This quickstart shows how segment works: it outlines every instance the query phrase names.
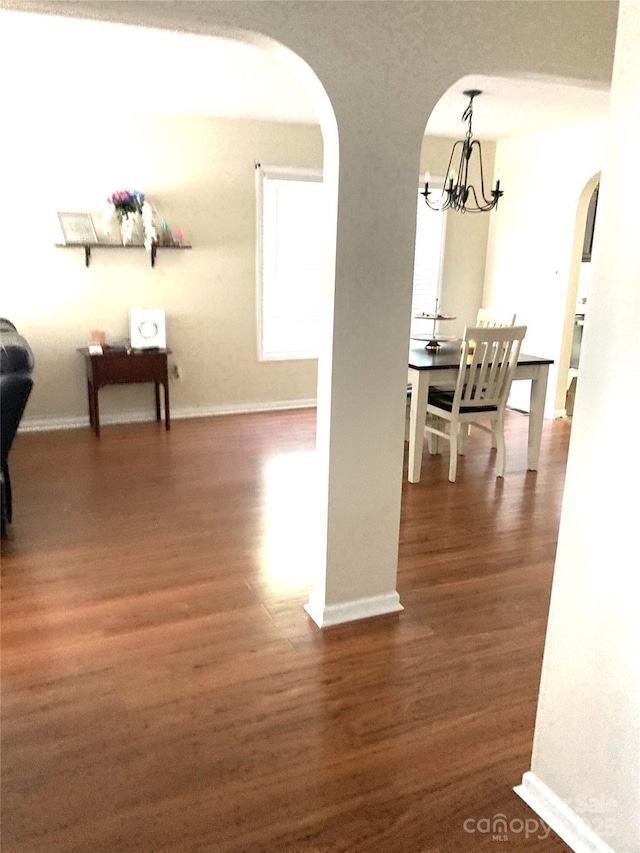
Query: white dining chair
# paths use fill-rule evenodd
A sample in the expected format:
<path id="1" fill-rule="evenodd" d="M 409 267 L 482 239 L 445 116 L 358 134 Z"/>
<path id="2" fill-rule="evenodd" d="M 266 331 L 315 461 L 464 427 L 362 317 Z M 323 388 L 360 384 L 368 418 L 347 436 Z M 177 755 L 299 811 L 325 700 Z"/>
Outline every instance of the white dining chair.
<path id="1" fill-rule="evenodd" d="M 491 310 L 482 307 L 478 309 L 475 327 L 491 327 L 514 326 L 516 319 L 516 313 L 509 316 L 497 314 Z M 407 402 L 405 420 L 405 442 L 409 441 L 410 408 L 411 386 L 407 387 Z M 463 451 L 465 441 L 469 431 L 469 425 L 462 425 L 460 430 L 459 449 Z M 455 382 L 447 383 L 441 382 L 439 387 L 443 389 L 451 389 L 455 387 Z M 428 413 L 426 419 L 429 420 Z"/>
<path id="2" fill-rule="evenodd" d="M 492 327 L 515 326 L 516 314 L 508 315 L 502 315 L 494 313 L 492 310 L 479 307 L 476 320 L 476 327 Z"/>
<path id="3" fill-rule="evenodd" d="M 428 391 L 427 414 L 432 416 L 427 421 L 425 427 L 431 453 L 438 452 L 438 438 L 448 439 L 450 446 L 449 480 L 455 483 L 457 468 L 457 455 L 463 448 L 463 431 L 467 424 L 472 424 L 492 435 L 492 447 L 497 447 L 497 477 L 504 477 L 506 454 L 504 431 L 504 419 L 507 401 L 522 341 L 526 333 L 527 326 L 507 326 L 503 327 L 466 327 L 464 334 L 459 368 L 454 389 L 433 388 Z M 444 430 L 448 421 L 449 431 Z"/>

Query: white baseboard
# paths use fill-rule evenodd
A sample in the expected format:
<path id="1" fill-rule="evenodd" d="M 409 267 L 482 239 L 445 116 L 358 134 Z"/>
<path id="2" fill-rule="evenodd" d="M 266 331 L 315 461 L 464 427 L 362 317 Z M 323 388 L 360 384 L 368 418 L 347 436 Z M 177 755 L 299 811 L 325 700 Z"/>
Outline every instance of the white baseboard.
<path id="1" fill-rule="evenodd" d="M 176 420 L 234 414 L 244 414 L 316 407 L 316 399 L 304 400 L 254 402 L 201 407 L 189 406 L 171 408 L 171 419 Z M 75 415 L 67 417 L 26 417 L 22 420 L 19 430 L 23 432 L 48 431 L 89 427 L 89 415 Z M 105 426 L 116 424 L 147 422 L 155 420 L 155 412 L 145 411 L 133 411 L 111 414 L 101 412 L 100 423 Z"/>
<path id="2" fill-rule="evenodd" d="M 210 407 L 182 407 L 176 410 L 175 419 L 183 419 L 224 415 L 235 414 L 244 414 L 310 408 L 316 407 L 317 403 L 316 399 L 272 401 L 262 402 L 250 402 L 235 404 L 228 404 Z M 174 418 L 173 408 L 170 415 Z"/>
<path id="3" fill-rule="evenodd" d="M 399 612 L 404 609 L 399 600 L 398 592 L 332 605 L 326 605 L 315 599 L 312 591 L 307 604 L 303 606 L 308 614 L 319 627 L 323 628 L 372 617 Z"/>
<path id="4" fill-rule="evenodd" d="M 575 853 L 616 853 L 613 849 L 582 820 L 565 801 L 560 798 L 530 770 L 523 775 L 522 784 L 514 788 L 515 793 L 528 804 Z"/>
<path id="5" fill-rule="evenodd" d="M 41 417 L 23 418 L 19 426 L 18 432 L 21 433 L 45 431 L 49 431 L 87 427 L 89 424 L 88 416 L 73 416 L 71 417 L 63 417 L 53 418 Z"/>

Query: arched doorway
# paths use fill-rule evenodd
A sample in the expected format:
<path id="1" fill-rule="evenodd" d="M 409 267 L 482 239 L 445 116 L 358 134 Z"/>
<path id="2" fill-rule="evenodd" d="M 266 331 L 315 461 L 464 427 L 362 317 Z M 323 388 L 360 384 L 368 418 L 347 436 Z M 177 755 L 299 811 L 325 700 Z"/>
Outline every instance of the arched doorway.
<path id="1" fill-rule="evenodd" d="M 591 177 L 584 187 L 578 199 L 571 259 L 559 371 L 559 385 L 565 377 L 566 393 L 565 411 L 567 416 L 572 416 L 578 377 L 578 370 L 583 329 L 586 319 L 590 278 L 591 260 L 600 176 L 600 172 Z"/>

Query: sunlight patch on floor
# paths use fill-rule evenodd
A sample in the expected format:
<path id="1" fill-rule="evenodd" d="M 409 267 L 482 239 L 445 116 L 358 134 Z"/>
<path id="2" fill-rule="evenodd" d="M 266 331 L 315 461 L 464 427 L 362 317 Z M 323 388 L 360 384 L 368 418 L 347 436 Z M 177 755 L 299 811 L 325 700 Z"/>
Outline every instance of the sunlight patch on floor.
<path id="1" fill-rule="evenodd" d="M 296 586 L 310 584 L 312 577 L 312 567 L 309 555 L 318 554 L 318 548 L 312 544 L 318 540 L 318 513 L 314 511 L 317 494 L 315 486 L 317 476 L 315 451 L 295 451 L 275 454 L 264 461 L 262 479 L 265 490 L 263 525 L 263 546 L 261 550 L 262 570 L 268 582 Z"/>

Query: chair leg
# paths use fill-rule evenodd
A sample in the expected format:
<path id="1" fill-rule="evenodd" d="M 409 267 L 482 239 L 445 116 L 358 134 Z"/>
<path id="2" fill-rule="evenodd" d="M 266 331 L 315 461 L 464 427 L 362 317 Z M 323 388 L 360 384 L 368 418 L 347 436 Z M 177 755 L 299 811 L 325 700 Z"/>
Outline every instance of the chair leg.
<path id="1" fill-rule="evenodd" d="M 458 455 L 465 455 L 466 449 L 466 441 L 468 437 L 470 429 L 470 424 L 464 423 L 459 425 Z"/>
<path id="2" fill-rule="evenodd" d="M 439 436 L 433 432 L 427 431 L 427 442 L 429 453 L 432 455 L 438 454 L 439 450 Z M 444 430 L 444 421 L 429 414 L 430 425 L 437 429 Z"/>
<path id="3" fill-rule="evenodd" d="M 506 449 L 504 431 L 504 412 L 499 414 L 494 424 L 493 433 L 493 442 L 497 447 L 497 477 L 504 477 L 506 462 Z"/>
<path id="4" fill-rule="evenodd" d="M 454 422 L 450 427 L 450 453 L 449 476 L 449 481 L 454 483 L 456 479 L 457 467 L 458 443 L 459 424 Z"/>

